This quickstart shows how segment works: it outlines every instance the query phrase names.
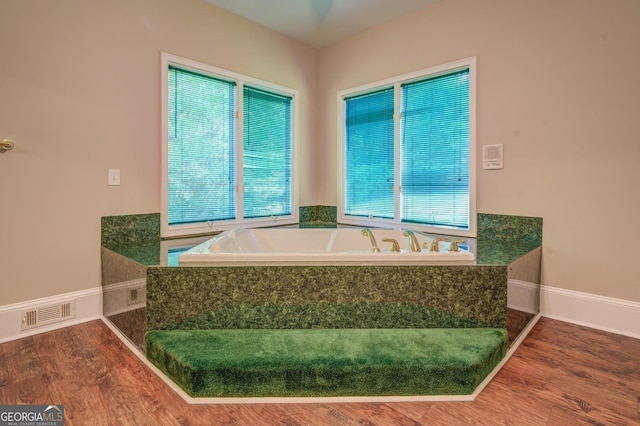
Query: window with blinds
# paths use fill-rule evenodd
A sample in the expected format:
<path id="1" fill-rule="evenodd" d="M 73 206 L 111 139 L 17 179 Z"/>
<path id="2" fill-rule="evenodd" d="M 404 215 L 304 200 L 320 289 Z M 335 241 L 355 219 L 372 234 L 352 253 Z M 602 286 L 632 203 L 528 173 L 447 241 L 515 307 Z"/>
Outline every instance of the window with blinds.
<path id="1" fill-rule="evenodd" d="M 295 92 L 291 90 L 181 58 L 163 54 L 163 67 L 166 73 L 163 82 L 163 189 L 162 236 L 175 236 L 206 233 L 244 224 L 259 226 L 297 222 L 297 209 L 294 185 L 295 166 L 293 125 Z"/>
<path id="2" fill-rule="evenodd" d="M 346 113 L 345 162 L 346 175 L 345 188 L 345 211 L 347 215 L 386 218 L 394 218 L 394 118 L 394 92 L 392 87 L 377 91 L 345 99 Z"/>
<path id="3" fill-rule="evenodd" d="M 276 94 L 244 85 L 243 160 L 244 192 L 244 217 L 249 218 L 278 216 L 291 214 L 292 203 L 291 184 L 291 165 L 292 161 L 291 138 L 291 97 Z"/>
<path id="4" fill-rule="evenodd" d="M 168 72 L 168 177 L 168 224 L 173 225 L 231 219 L 235 218 L 236 155 L 235 148 L 235 83 L 170 66 Z"/>
<path id="5" fill-rule="evenodd" d="M 342 134 L 339 220 L 346 223 L 369 226 L 406 226 L 436 232 L 471 236 L 475 235 L 474 124 L 474 92 L 473 86 L 475 59 L 470 59 L 357 88 L 339 94 L 343 107 L 339 118 L 343 124 Z"/>
<path id="6" fill-rule="evenodd" d="M 402 85 L 401 138 L 401 209 L 402 221 L 466 229 L 469 227 L 469 69 Z"/>

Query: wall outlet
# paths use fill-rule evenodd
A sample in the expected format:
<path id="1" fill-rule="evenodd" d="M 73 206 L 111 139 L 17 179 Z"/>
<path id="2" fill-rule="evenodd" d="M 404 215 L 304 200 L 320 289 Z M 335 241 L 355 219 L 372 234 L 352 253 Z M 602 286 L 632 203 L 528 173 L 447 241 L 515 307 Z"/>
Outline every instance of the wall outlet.
<path id="1" fill-rule="evenodd" d="M 126 291 L 126 304 L 129 305 L 144 303 L 146 300 L 146 290 L 144 286 L 140 286 L 133 288 L 128 288 Z"/>

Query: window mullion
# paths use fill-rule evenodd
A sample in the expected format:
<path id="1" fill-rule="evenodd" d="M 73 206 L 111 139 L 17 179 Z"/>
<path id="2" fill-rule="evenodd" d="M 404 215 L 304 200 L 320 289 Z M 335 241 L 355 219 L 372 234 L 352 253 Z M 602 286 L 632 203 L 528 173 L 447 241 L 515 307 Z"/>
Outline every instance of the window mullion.
<path id="1" fill-rule="evenodd" d="M 244 130 L 244 84 L 242 81 L 238 81 L 236 88 L 236 110 L 234 114 L 235 117 L 236 135 L 235 145 L 236 149 L 236 156 L 235 160 L 236 164 L 236 217 L 240 220 L 244 220 L 244 179 L 243 162 L 244 146 L 243 148 Z"/>
<path id="2" fill-rule="evenodd" d="M 394 223 L 399 224 L 401 221 L 401 171 L 402 173 L 401 164 L 402 159 L 401 156 L 401 116 L 402 112 L 401 105 L 401 85 L 398 81 L 394 86 L 394 112 L 393 116 L 394 122 Z"/>

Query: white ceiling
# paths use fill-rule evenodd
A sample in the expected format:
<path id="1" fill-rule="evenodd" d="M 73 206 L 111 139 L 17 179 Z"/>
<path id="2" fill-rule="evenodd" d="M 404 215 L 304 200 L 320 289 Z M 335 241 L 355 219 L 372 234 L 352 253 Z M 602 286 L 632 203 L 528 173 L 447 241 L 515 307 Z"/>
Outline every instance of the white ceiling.
<path id="1" fill-rule="evenodd" d="M 206 0 L 207 2 L 222 8 L 317 48 L 324 47 L 366 29 L 411 12 L 424 8 L 439 0 Z"/>

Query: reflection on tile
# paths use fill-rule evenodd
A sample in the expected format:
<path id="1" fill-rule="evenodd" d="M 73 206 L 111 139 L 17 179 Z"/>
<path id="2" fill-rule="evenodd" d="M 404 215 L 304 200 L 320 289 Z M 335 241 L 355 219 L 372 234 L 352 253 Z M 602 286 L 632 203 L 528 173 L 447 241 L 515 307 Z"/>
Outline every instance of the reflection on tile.
<path id="1" fill-rule="evenodd" d="M 108 316 L 104 316 L 115 325 L 140 351 L 144 352 L 145 348 L 144 341 L 144 335 L 147 331 L 146 322 L 146 309 L 145 307 Z"/>

